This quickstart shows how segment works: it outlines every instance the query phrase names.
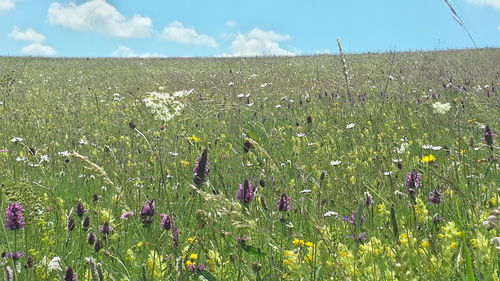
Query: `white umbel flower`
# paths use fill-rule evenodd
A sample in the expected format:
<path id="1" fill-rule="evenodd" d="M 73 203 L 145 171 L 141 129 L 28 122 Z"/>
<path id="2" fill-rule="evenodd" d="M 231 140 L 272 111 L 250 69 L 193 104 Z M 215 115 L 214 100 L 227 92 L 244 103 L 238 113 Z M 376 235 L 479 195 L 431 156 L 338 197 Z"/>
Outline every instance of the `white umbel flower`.
<path id="1" fill-rule="evenodd" d="M 451 108 L 451 107 L 450 103 L 443 103 L 437 102 L 432 105 L 432 106 L 434 110 L 434 113 L 440 114 L 444 114 L 448 112 Z"/>

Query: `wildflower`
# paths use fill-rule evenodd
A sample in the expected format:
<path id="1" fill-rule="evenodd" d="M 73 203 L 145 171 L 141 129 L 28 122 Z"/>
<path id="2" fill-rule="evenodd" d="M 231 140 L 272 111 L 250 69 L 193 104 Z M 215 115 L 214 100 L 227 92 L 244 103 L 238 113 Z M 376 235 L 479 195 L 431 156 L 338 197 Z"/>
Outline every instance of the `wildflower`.
<path id="1" fill-rule="evenodd" d="M 196 165 L 193 171 L 194 175 L 194 176 L 193 180 L 196 185 L 199 185 L 205 182 L 205 178 L 208 174 L 209 173 L 208 164 L 208 148 L 205 148 L 202 153 L 196 164 Z"/>
<path id="2" fill-rule="evenodd" d="M 451 108 L 451 107 L 450 103 L 443 103 L 437 102 L 432 105 L 432 106 L 434 110 L 434 113 L 443 114 L 447 113 Z"/>
<path id="3" fill-rule="evenodd" d="M 8 207 L 5 210 L 5 220 L 4 224 L 5 228 L 12 230 L 17 230 L 23 228 L 25 225 L 23 213 L 25 210 L 21 204 L 22 203 L 16 202 L 10 202 Z"/>
<path id="4" fill-rule="evenodd" d="M 13 259 L 14 261 L 18 260 L 22 257 L 25 256 L 24 252 L 4 252 L 0 255 L 4 258 L 7 259 Z"/>
<path id="5" fill-rule="evenodd" d="M 285 212 L 291 209 L 291 198 L 285 193 L 283 193 L 278 199 L 275 204 L 278 210 L 282 212 Z"/>
<path id="6" fill-rule="evenodd" d="M 94 247 L 94 249 L 96 253 L 100 251 L 100 249 L 102 249 L 101 239 L 100 241 L 99 239 L 95 242 Z"/>
<path id="7" fill-rule="evenodd" d="M 373 199 L 371 195 L 367 190 L 364 194 L 365 196 L 365 203 L 366 207 L 368 207 L 374 205 L 374 203 Z"/>
<path id="8" fill-rule="evenodd" d="M 96 237 L 94 233 L 90 232 L 89 234 L 88 232 L 87 239 L 89 245 L 94 245 L 95 241 L 96 241 Z"/>
<path id="9" fill-rule="evenodd" d="M 13 279 L 13 275 L 14 275 L 13 271 L 11 267 L 7 265 L 7 266 L 4 267 L 4 280 L 7 281 L 12 281 Z"/>
<path id="10" fill-rule="evenodd" d="M 237 243 L 241 245 L 245 245 L 250 239 L 248 236 L 244 236 L 244 237 L 237 236 L 235 239 Z"/>
<path id="11" fill-rule="evenodd" d="M 73 270 L 71 267 L 68 267 L 64 277 L 64 281 L 77 281 L 77 275 Z"/>
<path id="12" fill-rule="evenodd" d="M 332 160 L 330 163 L 330 165 L 335 166 L 340 165 L 342 162 L 339 160 Z"/>
<path id="13" fill-rule="evenodd" d="M 308 124 L 312 124 L 312 119 L 311 115 L 309 115 L 306 117 L 306 121 Z"/>
<path id="14" fill-rule="evenodd" d="M 155 212 L 155 201 L 154 199 L 152 200 L 147 200 L 145 203 L 145 204 L 141 210 L 140 215 L 143 225 L 150 225 L 152 222 L 153 218 L 152 218 Z"/>
<path id="15" fill-rule="evenodd" d="M 337 212 L 333 211 L 328 211 L 324 213 L 323 217 L 332 217 L 330 216 L 338 217 L 339 215 Z"/>
<path id="16" fill-rule="evenodd" d="M 243 185 L 240 184 L 238 189 L 237 191 L 236 198 L 242 203 L 247 203 L 251 202 L 254 198 L 256 189 L 254 185 L 253 185 L 246 179 L 245 178 Z"/>
<path id="17" fill-rule="evenodd" d="M 483 226 L 490 230 L 496 227 L 497 223 L 497 219 L 495 215 L 491 215 L 483 222 Z"/>
<path id="18" fill-rule="evenodd" d="M 126 211 L 122 213 L 120 217 L 121 218 L 119 219 L 126 220 L 130 217 L 134 215 L 134 212 L 132 211 Z"/>
<path id="19" fill-rule="evenodd" d="M 162 214 L 160 214 L 160 216 L 162 219 L 160 226 L 165 230 L 169 230 L 173 228 L 174 224 L 174 220 L 172 215 Z"/>
<path id="20" fill-rule="evenodd" d="M 490 125 L 486 125 L 484 129 L 483 138 L 486 143 L 488 146 L 492 146 L 493 142 L 493 138 L 495 137 L 495 134 L 493 134 L 489 126 Z"/>
<path id="21" fill-rule="evenodd" d="M 343 221 L 348 222 L 351 224 L 355 225 L 356 223 L 357 214 L 355 213 L 351 213 L 350 215 L 346 215 L 341 218 Z M 363 215 L 361 219 L 363 223 L 364 221 L 365 223 L 366 219 Z"/>
<path id="22" fill-rule="evenodd" d="M 500 237 L 495 237 L 491 239 L 490 242 L 497 250 L 500 250 Z"/>
<path id="23" fill-rule="evenodd" d="M 248 153 L 251 148 L 253 148 L 253 145 L 250 140 L 245 140 L 243 144 L 243 149 L 245 153 Z"/>
<path id="24" fill-rule="evenodd" d="M 113 230 L 114 229 L 110 226 L 108 221 L 105 221 L 103 225 L 99 228 L 101 233 L 105 235 L 106 235 L 110 234 Z"/>
<path id="25" fill-rule="evenodd" d="M 83 228 L 85 231 L 88 230 L 88 229 L 90 225 L 90 217 L 88 216 L 86 216 L 82 224 Z"/>
<path id="26" fill-rule="evenodd" d="M 13 137 L 10 141 L 13 143 L 23 142 L 24 139 L 20 137 Z"/>
<path id="27" fill-rule="evenodd" d="M 430 155 L 423 156 L 420 161 L 424 163 L 428 163 L 432 162 L 436 160 L 436 157 L 432 154 L 428 154 Z"/>
<path id="28" fill-rule="evenodd" d="M 351 238 L 356 241 L 362 243 L 368 238 L 368 235 L 364 232 L 359 234 L 354 234 L 349 237 L 350 238 Z"/>
<path id="29" fill-rule="evenodd" d="M 172 245 L 174 248 L 178 247 L 179 243 L 179 238 L 180 230 L 174 226 L 172 232 L 171 236 L 172 240 Z"/>
<path id="30" fill-rule="evenodd" d="M 60 257 L 56 256 L 57 257 L 52 258 L 50 262 L 47 265 L 47 267 L 48 271 L 62 271 L 61 265 L 61 261 Z"/>
<path id="31" fill-rule="evenodd" d="M 69 216 L 68 219 L 67 225 L 68 231 L 73 231 L 75 227 L 75 221 L 73 217 L 71 216 Z"/>
<path id="32" fill-rule="evenodd" d="M 355 124 L 356 123 L 350 123 L 346 125 L 346 129 L 349 129 L 354 128 Z"/>
<path id="33" fill-rule="evenodd" d="M 199 142 L 200 140 L 201 139 L 194 135 L 191 136 L 187 138 L 189 141 L 195 142 Z"/>
<path id="34" fill-rule="evenodd" d="M 77 215 L 81 218 L 82 218 L 84 214 L 88 212 L 89 211 L 85 209 L 83 203 L 80 201 L 78 201 L 75 207 L 75 211 Z"/>
<path id="35" fill-rule="evenodd" d="M 429 197 L 428 198 L 429 202 L 434 203 L 432 204 L 437 204 L 441 203 L 441 198 L 442 194 L 441 191 L 435 190 L 434 190 L 429 193 Z"/>
<path id="36" fill-rule="evenodd" d="M 408 192 L 413 195 L 416 194 L 417 190 L 417 188 L 422 186 L 421 181 L 421 174 L 417 173 L 415 170 L 407 174 L 405 181 L 405 185 L 408 189 Z"/>

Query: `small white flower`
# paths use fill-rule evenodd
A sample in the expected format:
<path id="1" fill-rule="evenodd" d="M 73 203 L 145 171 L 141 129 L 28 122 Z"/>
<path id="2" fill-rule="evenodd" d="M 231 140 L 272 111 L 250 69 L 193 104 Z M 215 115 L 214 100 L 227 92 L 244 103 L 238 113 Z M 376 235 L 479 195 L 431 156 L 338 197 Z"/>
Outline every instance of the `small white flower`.
<path id="1" fill-rule="evenodd" d="M 50 162 L 50 159 L 48 155 L 41 155 L 40 158 L 40 163 L 45 162 Z"/>
<path id="2" fill-rule="evenodd" d="M 279 104 L 274 107 L 278 109 L 282 107 L 280 104 Z"/>
<path id="3" fill-rule="evenodd" d="M 307 189 L 301 191 L 298 193 L 303 194 L 307 194 L 313 192 L 311 190 Z"/>
<path id="4" fill-rule="evenodd" d="M 245 94 L 239 94 L 238 93 L 237 98 L 244 98 L 245 96 Z"/>
<path id="5" fill-rule="evenodd" d="M 350 129 L 354 127 L 355 125 L 355 123 L 350 123 L 346 125 L 346 129 Z"/>
<path id="6" fill-rule="evenodd" d="M 393 172 L 392 171 L 388 171 L 383 173 L 385 176 L 389 176 L 393 174 Z"/>
<path id="7" fill-rule="evenodd" d="M 22 142 L 24 139 L 20 137 L 13 137 L 10 141 L 13 143 Z"/>
<path id="8" fill-rule="evenodd" d="M 247 104 L 248 107 L 252 107 L 254 104 L 255 103 L 251 103 Z"/>
<path id="9" fill-rule="evenodd" d="M 301 138 L 305 136 L 305 134 L 303 133 L 298 133 L 297 136 L 299 138 Z"/>
<path id="10" fill-rule="evenodd" d="M 80 144 L 84 145 L 89 143 L 88 142 L 86 139 L 80 139 L 79 141 L 79 145 Z"/>
<path id="11" fill-rule="evenodd" d="M 432 150 L 437 151 L 442 149 L 442 146 L 434 146 L 433 145 Z"/>
<path id="12" fill-rule="evenodd" d="M 177 156 L 180 154 L 176 152 L 170 152 L 168 153 L 172 156 Z"/>
<path id="13" fill-rule="evenodd" d="M 333 211 L 326 211 L 328 212 L 324 213 L 323 217 L 330 217 L 335 216 L 333 217 L 338 217 L 339 215 L 337 212 Z"/>
<path id="14" fill-rule="evenodd" d="M 25 160 L 28 158 L 25 157 L 16 157 L 16 161 L 21 162 L 27 161 Z"/>
<path id="15" fill-rule="evenodd" d="M 426 150 L 431 149 L 432 149 L 433 146 L 430 144 L 426 144 L 428 145 L 423 145 L 422 148 L 424 149 L 428 149 Z"/>
<path id="16" fill-rule="evenodd" d="M 434 113 L 443 114 L 447 113 L 451 108 L 451 107 L 450 103 L 443 103 L 437 102 L 432 105 L 432 106 L 434 110 Z"/>
<path id="17" fill-rule="evenodd" d="M 330 165 L 335 166 L 340 165 L 342 162 L 339 160 L 332 160 L 330 163 Z"/>
<path id="18" fill-rule="evenodd" d="M 47 265 L 48 272 L 49 271 L 62 271 L 61 264 L 61 262 L 60 257 L 55 256 Z"/>
<path id="19" fill-rule="evenodd" d="M 63 152 L 58 152 L 58 155 L 64 157 L 68 157 L 72 154 L 70 152 L 66 151 L 61 151 Z"/>
<path id="20" fill-rule="evenodd" d="M 495 237 L 491 239 L 490 242 L 497 250 L 500 250 L 500 237 Z"/>
<path id="21" fill-rule="evenodd" d="M 392 159 L 393 163 L 397 163 L 395 164 L 400 163 L 402 162 L 402 159 Z"/>

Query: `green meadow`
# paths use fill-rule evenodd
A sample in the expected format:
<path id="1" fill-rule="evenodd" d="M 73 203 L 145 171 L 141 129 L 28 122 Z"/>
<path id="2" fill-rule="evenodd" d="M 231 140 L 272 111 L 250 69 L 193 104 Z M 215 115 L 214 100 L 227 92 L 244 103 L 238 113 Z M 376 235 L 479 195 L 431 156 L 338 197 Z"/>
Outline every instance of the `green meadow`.
<path id="1" fill-rule="evenodd" d="M 500 280 L 499 202 L 500 198 L 499 134 L 500 130 L 500 49 L 487 49 L 427 52 L 345 55 L 345 68 L 340 56 L 328 55 L 296 57 L 132 59 L 82 58 L 0 58 L 0 203 L 1 209 L 0 262 L 5 280 L 70 280 L 68 270 L 77 274 L 80 281 L 135 280 Z"/>

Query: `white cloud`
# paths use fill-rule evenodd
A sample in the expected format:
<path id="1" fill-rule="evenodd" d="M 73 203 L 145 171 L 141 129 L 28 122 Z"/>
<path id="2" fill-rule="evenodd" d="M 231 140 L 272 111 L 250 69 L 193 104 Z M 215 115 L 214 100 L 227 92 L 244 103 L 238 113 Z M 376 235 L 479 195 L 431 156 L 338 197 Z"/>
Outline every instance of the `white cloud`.
<path id="1" fill-rule="evenodd" d="M 295 54 L 284 49 L 279 46 L 280 41 L 291 39 L 289 35 L 284 35 L 276 33 L 272 31 L 265 31 L 258 28 L 255 28 L 245 34 L 238 34 L 231 44 L 230 49 L 233 56 L 254 56 L 273 55 L 282 56 L 293 55 Z"/>
<path id="2" fill-rule="evenodd" d="M 133 58 L 131 57 L 146 58 L 165 57 L 164 55 L 157 53 L 147 53 L 139 54 L 135 53 L 132 49 L 125 46 L 119 46 L 112 54 L 113 57 L 120 57 Z"/>
<path id="3" fill-rule="evenodd" d="M 57 53 L 56 52 L 52 47 L 45 45 L 42 44 L 38 42 L 35 42 L 21 49 L 21 51 L 23 54 L 35 56 L 53 56 Z"/>
<path id="4" fill-rule="evenodd" d="M 196 45 L 212 47 L 217 47 L 218 45 L 216 41 L 211 37 L 207 35 L 202 34 L 198 34 L 193 27 L 185 27 L 181 22 L 175 21 L 164 28 L 163 32 L 159 36 L 159 38 L 166 40 L 184 44 Z"/>
<path id="5" fill-rule="evenodd" d="M 235 21 L 231 20 L 230 20 L 226 22 L 226 26 L 230 27 L 234 27 L 236 25 Z"/>
<path id="6" fill-rule="evenodd" d="M 500 0 L 467 0 L 467 2 L 478 5 L 483 6 L 490 6 L 498 10 L 500 10 Z"/>
<path id="7" fill-rule="evenodd" d="M 66 6 L 56 3 L 52 3 L 48 10 L 48 20 L 50 24 L 59 25 L 78 31 L 95 31 L 112 36 L 129 38 L 130 37 L 142 38 L 151 36 L 152 31 L 152 20 L 148 17 L 143 17 L 139 15 L 135 15 L 129 20 L 114 7 L 106 2 L 106 0 L 91 0 L 79 5 L 71 2 Z"/>
<path id="8" fill-rule="evenodd" d="M 13 28 L 13 29 L 8 35 L 9 38 L 16 40 L 20 40 L 34 42 L 39 42 L 39 43 L 45 40 L 45 36 L 39 33 L 38 33 L 31 28 L 29 28 L 24 31 L 21 31 L 17 26 Z"/>
<path id="9" fill-rule="evenodd" d="M 11 0 L 0 0 L 0 14 L 4 13 L 2 12 L 6 12 L 10 11 L 15 10 L 15 2 Z"/>

